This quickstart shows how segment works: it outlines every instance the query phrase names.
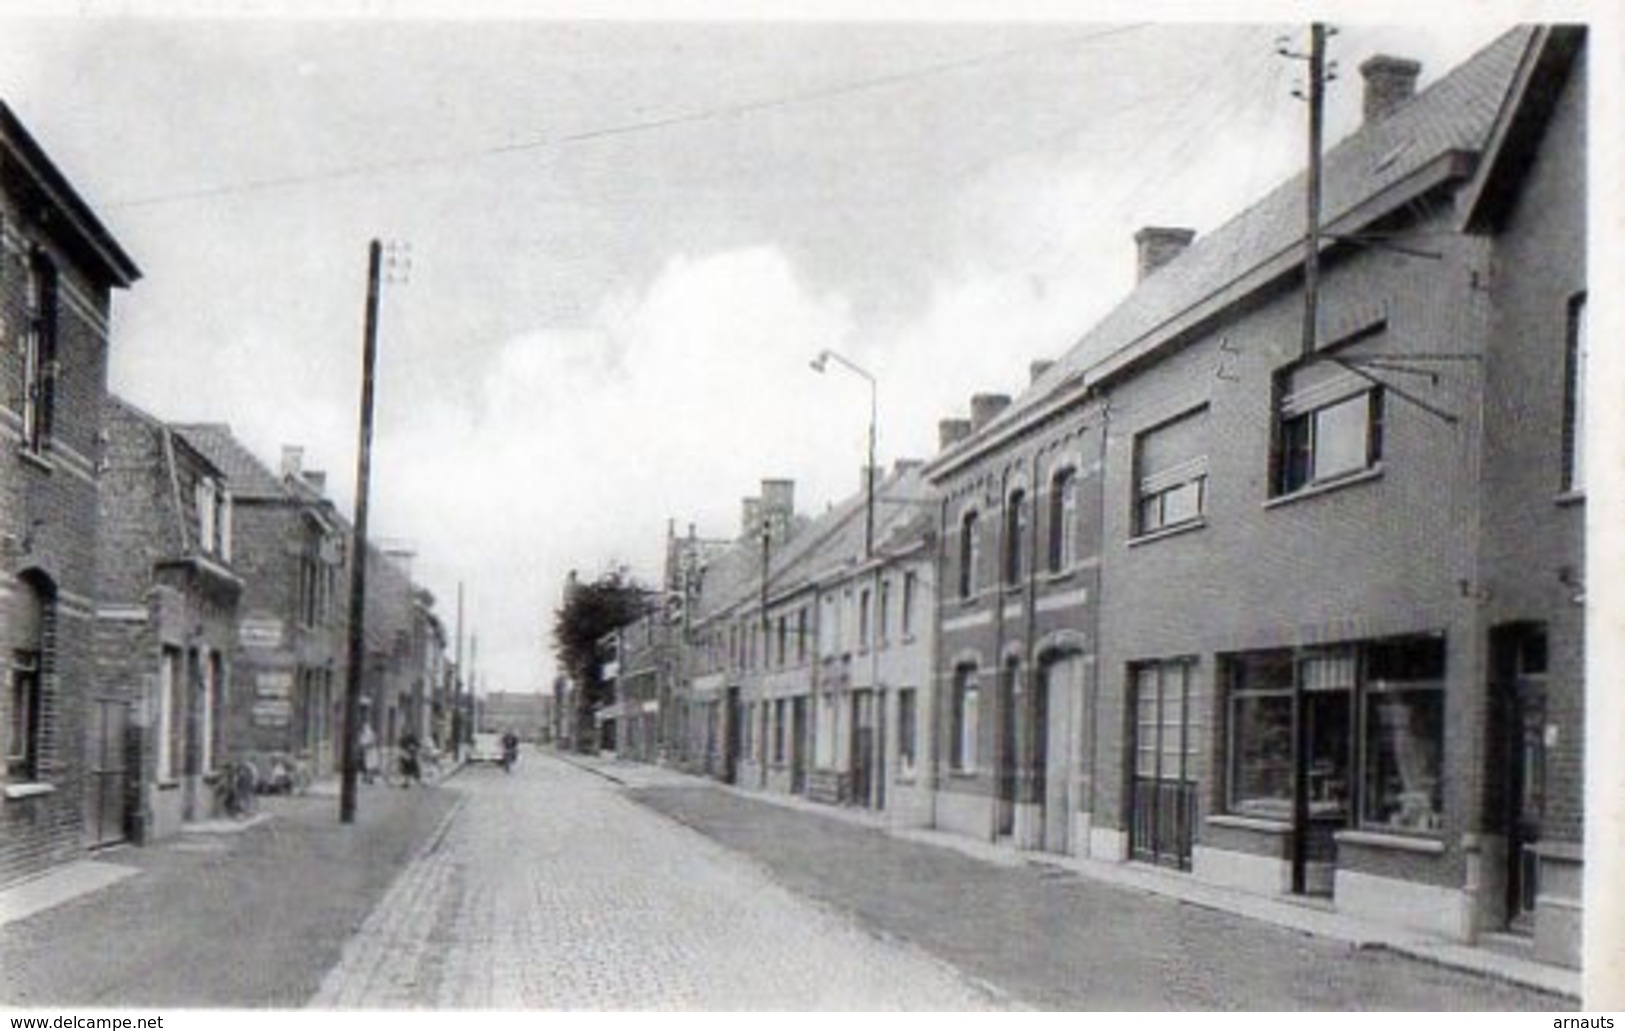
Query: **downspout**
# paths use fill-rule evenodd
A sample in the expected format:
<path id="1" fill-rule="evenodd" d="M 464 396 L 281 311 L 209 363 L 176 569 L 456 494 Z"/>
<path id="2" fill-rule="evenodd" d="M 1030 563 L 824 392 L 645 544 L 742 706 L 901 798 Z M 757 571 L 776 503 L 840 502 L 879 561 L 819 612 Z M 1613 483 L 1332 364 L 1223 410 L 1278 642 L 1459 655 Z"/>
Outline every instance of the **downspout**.
<path id="1" fill-rule="evenodd" d="M 929 652 L 929 667 L 932 684 L 928 700 L 930 733 L 925 736 L 930 750 L 928 782 L 929 807 L 928 826 L 935 830 L 938 826 L 939 799 L 943 777 L 941 766 L 941 720 L 944 679 L 941 672 L 942 651 L 942 629 L 944 552 L 947 546 L 947 517 L 949 501 L 945 495 L 939 503 L 939 525 L 933 550 L 931 582 L 933 601 L 931 608 L 931 636 Z"/>
<path id="2" fill-rule="evenodd" d="M 1096 586 L 1093 621 L 1092 647 L 1095 660 L 1089 672 L 1089 693 L 1087 709 L 1089 744 L 1088 770 L 1089 782 L 1088 800 L 1091 834 L 1096 823 L 1099 797 L 1098 762 L 1100 735 L 1098 728 L 1099 699 L 1103 672 L 1100 629 L 1105 577 L 1105 536 L 1107 496 L 1107 448 L 1109 432 L 1110 396 L 1103 396 L 1099 402 L 1098 453 L 1096 473 L 1099 485 L 1097 492 L 1099 499 L 1095 533 L 1096 569 Z M 1092 842 L 1084 843 L 1084 855 L 1092 855 Z"/>

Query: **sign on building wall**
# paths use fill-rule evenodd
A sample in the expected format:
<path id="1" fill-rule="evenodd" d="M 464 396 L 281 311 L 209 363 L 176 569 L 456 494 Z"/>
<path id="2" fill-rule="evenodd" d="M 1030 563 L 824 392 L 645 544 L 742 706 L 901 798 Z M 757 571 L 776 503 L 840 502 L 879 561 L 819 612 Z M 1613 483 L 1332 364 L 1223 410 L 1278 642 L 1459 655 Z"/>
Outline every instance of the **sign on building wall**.
<path id="1" fill-rule="evenodd" d="M 275 648 L 282 644 L 283 626 L 281 621 L 276 619 L 243 619 L 239 626 L 239 641 L 242 646 L 252 648 Z"/>
<path id="2" fill-rule="evenodd" d="M 290 671 L 259 671 L 255 678 L 255 699 L 252 709 L 252 719 L 256 726 L 280 727 L 287 726 L 291 720 L 293 675 Z"/>

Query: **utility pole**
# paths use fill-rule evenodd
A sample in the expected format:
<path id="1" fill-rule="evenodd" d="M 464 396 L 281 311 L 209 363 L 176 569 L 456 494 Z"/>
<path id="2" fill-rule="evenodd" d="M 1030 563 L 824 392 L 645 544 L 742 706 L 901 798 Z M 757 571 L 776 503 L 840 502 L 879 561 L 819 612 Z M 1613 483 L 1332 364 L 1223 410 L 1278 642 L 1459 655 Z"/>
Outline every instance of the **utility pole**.
<path id="1" fill-rule="evenodd" d="M 477 682 L 477 650 L 478 640 L 477 633 L 471 633 L 470 640 L 470 666 L 468 686 L 469 700 L 469 716 L 468 725 L 466 729 L 467 741 L 472 742 L 474 733 L 478 724 L 478 700 L 476 688 Z"/>
<path id="2" fill-rule="evenodd" d="M 1294 52 L 1282 42 L 1276 50 L 1282 56 L 1307 61 L 1308 77 L 1305 90 L 1294 93 L 1308 103 L 1308 162 L 1306 180 L 1306 226 L 1303 261 L 1304 301 L 1300 357 L 1304 362 L 1316 355 L 1318 344 L 1319 255 L 1321 236 L 1322 139 L 1325 89 L 1328 73 L 1325 51 L 1327 37 L 1335 31 L 1316 21 L 1310 25 L 1310 47 L 1307 55 Z M 1294 670 L 1292 700 L 1292 790 L 1291 889 L 1294 894 L 1306 894 L 1311 823 L 1308 768 L 1310 757 L 1306 695 L 1301 672 Z"/>
<path id="3" fill-rule="evenodd" d="M 356 810 L 358 762 L 360 758 L 359 721 L 363 668 L 365 660 L 365 600 L 368 518 L 378 311 L 382 257 L 382 244 L 375 239 L 370 242 L 368 281 L 365 315 L 361 400 L 350 601 L 340 804 L 340 823 L 354 823 Z"/>

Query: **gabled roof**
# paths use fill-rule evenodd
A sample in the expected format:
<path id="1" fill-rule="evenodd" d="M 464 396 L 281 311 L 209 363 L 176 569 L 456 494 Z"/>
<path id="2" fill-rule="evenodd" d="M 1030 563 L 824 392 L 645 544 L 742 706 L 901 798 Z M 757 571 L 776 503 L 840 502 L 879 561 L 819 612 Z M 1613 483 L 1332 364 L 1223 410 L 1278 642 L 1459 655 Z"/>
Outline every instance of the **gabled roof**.
<path id="1" fill-rule="evenodd" d="M 1152 273 L 993 420 L 931 461 L 927 475 L 938 477 L 1137 362 L 1193 326 L 1192 320 L 1211 308 L 1215 313 L 1283 274 L 1296 271 L 1304 236 L 1305 173 L 1297 174 Z M 1323 157 L 1322 222 L 1332 230 L 1348 230 L 1338 222 L 1358 215 L 1362 223 L 1382 212 L 1367 211 L 1374 200 L 1390 208 L 1415 196 L 1404 187 L 1437 177 L 1470 175 L 1472 158 L 1484 148 L 1538 30 L 1524 25 L 1508 32 L 1374 124 L 1365 125 L 1327 151 Z"/>
<path id="2" fill-rule="evenodd" d="M 187 443 L 213 463 L 226 477 L 228 488 L 236 499 L 260 499 L 287 500 L 290 495 L 284 483 L 254 456 L 232 433 L 228 425 L 215 423 L 201 424 L 173 424 L 173 428 Z"/>
<path id="3" fill-rule="evenodd" d="M 150 432 L 159 433 L 166 429 L 177 430 L 172 424 L 168 424 L 122 396 L 109 392 L 107 399 L 109 405 L 122 411 L 147 427 Z M 224 472 L 211 457 L 194 446 L 183 436 L 176 432 L 171 435 L 177 440 L 180 447 L 210 473 L 223 476 Z"/>
<path id="4" fill-rule="evenodd" d="M 98 273 L 112 286 L 127 288 L 142 276 L 139 269 L 62 174 L 8 106 L 0 100 L 0 168 L 7 172 L 5 185 L 11 186 L 10 169 L 15 166 L 25 174 L 28 184 L 58 211 L 73 232 L 67 241 L 73 250 L 88 258 Z"/>

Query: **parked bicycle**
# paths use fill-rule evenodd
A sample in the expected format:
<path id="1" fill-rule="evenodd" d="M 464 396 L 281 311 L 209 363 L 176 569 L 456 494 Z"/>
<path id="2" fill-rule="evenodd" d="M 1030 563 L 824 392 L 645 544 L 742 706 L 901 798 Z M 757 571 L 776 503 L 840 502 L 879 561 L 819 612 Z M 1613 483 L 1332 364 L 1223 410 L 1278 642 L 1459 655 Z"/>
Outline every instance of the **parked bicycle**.
<path id="1" fill-rule="evenodd" d="M 257 808 L 258 773 L 254 765 L 246 760 L 234 760 L 217 769 L 213 775 L 213 786 L 221 812 L 235 819 L 253 815 Z"/>

